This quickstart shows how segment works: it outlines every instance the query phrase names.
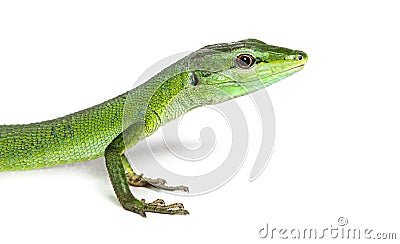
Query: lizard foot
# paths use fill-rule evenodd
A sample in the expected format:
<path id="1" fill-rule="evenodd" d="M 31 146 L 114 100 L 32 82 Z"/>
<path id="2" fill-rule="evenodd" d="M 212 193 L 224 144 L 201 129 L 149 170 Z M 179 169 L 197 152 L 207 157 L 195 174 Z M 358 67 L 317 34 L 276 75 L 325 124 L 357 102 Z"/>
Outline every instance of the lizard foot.
<path id="1" fill-rule="evenodd" d="M 189 213 L 188 211 L 184 209 L 184 207 L 182 203 L 176 203 L 168 205 L 166 205 L 164 201 L 162 199 L 158 199 L 152 202 L 148 203 L 143 199 L 139 200 L 135 199 L 134 200 L 127 203 L 123 204 L 123 206 L 126 210 L 131 211 L 140 215 L 143 217 L 146 217 L 146 212 L 150 212 L 163 214 L 176 215 L 188 215 Z"/>
<path id="2" fill-rule="evenodd" d="M 128 172 L 126 175 L 128 180 L 128 183 L 133 186 L 141 187 L 150 185 L 156 188 L 162 189 L 163 190 L 174 191 L 178 190 L 188 192 L 189 188 L 186 186 L 180 185 L 182 186 L 170 186 L 165 184 L 167 183 L 165 179 L 157 178 L 155 179 L 144 177 L 143 174 L 138 175 L 132 172 Z"/>
<path id="3" fill-rule="evenodd" d="M 188 211 L 184 209 L 184 207 L 182 203 L 176 203 L 168 205 L 165 204 L 164 200 L 160 199 L 158 199 L 150 203 L 146 203 L 144 199 L 141 200 L 143 213 L 146 212 L 151 212 L 164 214 L 177 215 L 188 215 L 189 213 Z"/>

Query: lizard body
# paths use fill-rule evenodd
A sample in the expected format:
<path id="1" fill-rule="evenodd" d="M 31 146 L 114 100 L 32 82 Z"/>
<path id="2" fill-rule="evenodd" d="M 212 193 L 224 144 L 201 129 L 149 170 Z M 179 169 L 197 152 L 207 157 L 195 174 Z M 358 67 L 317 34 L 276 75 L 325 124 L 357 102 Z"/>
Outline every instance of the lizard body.
<path id="1" fill-rule="evenodd" d="M 304 52 L 268 45 L 253 38 L 237 42 L 209 45 L 183 58 L 160 72 L 141 85 L 119 96 L 87 109 L 57 119 L 36 123 L 21 125 L 0 125 L 0 171 L 28 170 L 84 161 L 105 156 L 107 169 L 115 192 L 120 202 L 125 209 L 145 216 L 145 212 L 151 212 L 173 214 L 188 214 L 181 204 L 165 205 L 162 200 L 147 203 L 134 197 L 129 190 L 129 183 L 140 187 L 152 181 L 134 173 L 125 157 L 124 152 L 141 140 L 151 135 L 161 126 L 195 108 L 206 105 L 220 103 L 264 88 L 302 69 L 307 60 L 307 56 Z M 153 181 L 162 188 L 168 188 L 161 182 Z"/>

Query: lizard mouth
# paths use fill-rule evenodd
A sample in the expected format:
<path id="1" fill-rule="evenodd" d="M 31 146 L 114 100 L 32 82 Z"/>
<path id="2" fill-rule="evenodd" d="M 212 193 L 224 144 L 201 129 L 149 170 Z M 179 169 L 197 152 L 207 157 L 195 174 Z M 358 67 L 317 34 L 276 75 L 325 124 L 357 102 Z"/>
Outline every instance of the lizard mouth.
<path id="1" fill-rule="evenodd" d="M 268 78 L 274 77 L 275 76 L 281 74 L 293 72 L 293 73 L 298 71 L 302 69 L 303 68 L 305 64 L 301 64 L 287 69 L 285 70 L 280 71 L 276 73 L 268 75 Z M 220 82 L 216 82 L 212 84 L 215 85 L 223 85 L 238 84 L 243 84 L 255 82 L 260 82 L 260 80 L 249 81 L 231 80 L 233 81 Z"/>
<path id="2" fill-rule="evenodd" d="M 305 64 L 299 64 L 301 65 L 297 65 L 284 70 L 282 70 L 278 72 L 271 74 L 268 75 L 267 78 L 271 78 L 276 76 L 280 76 L 278 75 L 283 74 L 294 73 L 300 70 L 304 67 Z"/>
<path id="3" fill-rule="evenodd" d="M 301 70 L 304 66 L 304 64 L 300 64 L 300 65 L 295 66 L 285 70 L 279 72 L 274 74 L 275 75 L 277 75 L 283 73 L 287 73 L 291 71 L 297 71 Z"/>

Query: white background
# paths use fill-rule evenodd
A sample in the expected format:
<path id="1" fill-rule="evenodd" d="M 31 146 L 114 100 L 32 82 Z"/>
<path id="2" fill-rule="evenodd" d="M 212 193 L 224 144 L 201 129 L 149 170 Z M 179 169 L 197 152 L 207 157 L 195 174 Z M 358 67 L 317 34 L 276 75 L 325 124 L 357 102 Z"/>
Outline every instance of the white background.
<path id="1" fill-rule="evenodd" d="M 258 231 L 268 223 L 271 228 L 325 228 L 337 225 L 337 219 L 342 216 L 348 218 L 350 226 L 385 232 L 399 232 L 399 201 L 400 91 L 398 72 L 400 61 L 398 26 L 400 19 L 395 1 L 174 1 L 80 1 L 1 1 L 0 6 L 0 124 L 27 123 L 50 119 L 83 109 L 118 95 L 131 88 L 137 77 L 155 62 L 175 53 L 194 50 L 208 44 L 234 41 L 252 37 L 273 44 L 306 51 L 309 55 L 309 62 L 301 72 L 268 88 L 276 112 L 277 137 L 271 161 L 263 174 L 254 182 L 247 181 L 254 160 L 249 156 L 240 172 L 228 183 L 212 193 L 195 197 L 181 197 L 145 189 L 131 189 L 137 196 L 151 200 L 162 197 L 168 202 L 184 202 L 191 214 L 187 216 L 170 216 L 149 214 L 146 219 L 123 210 L 114 196 L 102 159 L 63 167 L 25 172 L 0 172 L 0 243 L 100 243 L 133 243 L 137 242 L 160 243 L 265 243 L 271 241 L 259 238 Z M 284 244 L 290 240 L 279 240 Z"/>

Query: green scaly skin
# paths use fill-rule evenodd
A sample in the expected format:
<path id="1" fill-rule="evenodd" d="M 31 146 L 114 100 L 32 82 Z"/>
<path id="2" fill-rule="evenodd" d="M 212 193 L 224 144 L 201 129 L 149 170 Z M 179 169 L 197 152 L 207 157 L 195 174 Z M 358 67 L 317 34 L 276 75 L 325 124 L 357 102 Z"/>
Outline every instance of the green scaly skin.
<path id="1" fill-rule="evenodd" d="M 143 84 L 117 97 L 88 109 L 49 121 L 22 125 L 0 125 L 0 171 L 28 170 L 84 161 L 105 156 L 108 173 L 115 192 L 123 208 L 144 216 L 146 212 L 173 214 L 188 214 L 181 204 L 165 205 L 162 199 L 147 203 L 134 197 L 130 192 L 129 185 L 143 186 L 151 180 L 135 174 L 131 168 L 124 154 L 125 151 L 153 133 L 161 126 L 195 108 L 206 105 L 220 103 L 264 88 L 300 70 L 307 61 L 307 55 L 303 52 L 269 45 L 254 39 L 249 39 L 238 42 L 218 44 L 207 46 L 183 58 L 160 72 Z M 241 54 L 252 55 L 254 63 L 249 67 L 244 68 L 237 64 L 237 57 Z M 161 189 L 164 182 L 159 183 Z"/>

